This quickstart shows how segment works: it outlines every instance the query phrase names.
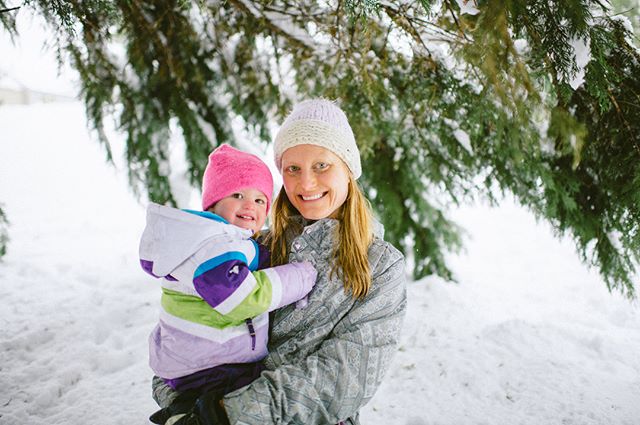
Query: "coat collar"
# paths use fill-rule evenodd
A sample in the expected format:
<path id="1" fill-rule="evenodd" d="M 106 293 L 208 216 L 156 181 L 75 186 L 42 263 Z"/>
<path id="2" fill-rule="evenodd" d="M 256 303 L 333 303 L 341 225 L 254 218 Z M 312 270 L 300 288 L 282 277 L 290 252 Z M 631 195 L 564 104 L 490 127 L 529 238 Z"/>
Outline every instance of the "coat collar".
<path id="1" fill-rule="evenodd" d="M 337 232 L 339 224 L 339 220 L 328 218 L 322 219 L 315 221 L 310 221 L 301 216 L 294 216 L 291 221 L 296 224 L 291 227 L 292 232 L 288 240 L 293 251 L 297 251 L 306 246 L 310 248 L 319 255 L 328 254 L 332 253 L 338 236 Z"/>
<path id="2" fill-rule="evenodd" d="M 332 252 L 334 244 L 338 237 L 338 228 L 340 224 L 339 220 L 330 218 L 326 218 L 314 221 L 310 221 L 299 215 L 292 217 L 291 221 L 294 225 L 290 227 L 290 233 L 286 236 L 290 245 L 297 239 L 303 239 L 318 252 Z M 374 218 L 373 223 L 373 232 L 375 237 L 383 240 L 384 232 L 384 226 Z"/>

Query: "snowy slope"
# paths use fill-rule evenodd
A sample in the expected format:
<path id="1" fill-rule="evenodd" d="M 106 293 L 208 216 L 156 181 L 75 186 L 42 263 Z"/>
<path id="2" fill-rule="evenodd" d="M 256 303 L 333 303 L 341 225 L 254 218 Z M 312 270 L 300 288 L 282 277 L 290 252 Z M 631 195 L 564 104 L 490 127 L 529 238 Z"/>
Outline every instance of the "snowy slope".
<path id="1" fill-rule="evenodd" d="M 388 379 L 366 410 L 365 423 L 389 423 L 400 417 L 405 424 L 532 424 L 640 424 L 640 309 L 617 294 L 609 294 L 597 273 L 588 271 L 579 261 L 570 242 L 554 239 L 547 225 L 538 224 L 528 213 L 508 203 L 498 209 L 468 208 L 456 212 L 455 216 L 472 234 L 466 254 L 450 259 L 459 279 L 459 285 L 447 284 L 432 278 L 410 284 L 409 311 L 400 349 Z"/>
<path id="2" fill-rule="evenodd" d="M 157 290 L 139 273 L 136 256 L 138 236 L 143 222 L 143 212 L 127 191 L 124 179 L 104 165 L 104 155 L 87 133 L 82 105 L 75 103 L 0 108 L 0 199 L 11 222 L 9 252 L 0 268 L 0 293 L 4 306 L 0 315 L 0 362 L 2 369 L 0 376 L 0 424 L 93 424 L 140 423 L 155 406 L 149 396 L 146 337 L 156 316 Z"/>
<path id="3" fill-rule="evenodd" d="M 0 424 L 140 424 L 156 408 L 150 397 L 146 338 L 156 319 L 159 290 L 137 267 L 137 241 L 143 226 L 143 209 L 128 191 L 123 171 L 106 166 L 101 148 L 89 137 L 81 104 L 0 106 L 0 198 L 12 223 L 10 251 L 0 266 L 0 294 L 4 305 L 0 313 Z M 640 309 L 616 294 L 609 294 L 598 276 L 581 265 L 569 242 L 555 240 L 547 226 L 536 223 L 529 214 L 507 202 L 499 210 L 479 206 L 454 212 L 454 216 L 473 236 L 467 243 L 468 253 L 450 259 L 460 284 L 450 284 L 433 277 L 409 284 L 409 310 L 399 351 L 385 382 L 362 414 L 364 424 L 625 424 L 640 424 Z"/>

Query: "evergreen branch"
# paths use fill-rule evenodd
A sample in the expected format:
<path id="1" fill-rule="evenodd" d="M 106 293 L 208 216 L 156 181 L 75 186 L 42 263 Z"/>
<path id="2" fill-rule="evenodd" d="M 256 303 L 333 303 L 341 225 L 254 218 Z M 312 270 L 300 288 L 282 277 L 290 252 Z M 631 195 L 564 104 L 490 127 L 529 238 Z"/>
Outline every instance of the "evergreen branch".
<path id="1" fill-rule="evenodd" d="M 543 58 L 544 63 L 546 67 L 549 70 L 548 75 L 550 73 L 554 86 L 558 87 L 559 83 L 557 70 L 556 70 L 551 57 L 547 51 Z M 542 45 L 542 38 L 529 19 L 525 16 L 523 16 L 524 23 L 528 33 L 532 38 L 537 45 Z"/>
<path id="2" fill-rule="evenodd" d="M 130 185 L 158 202 L 175 204 L 169 179 L 169 139 L 175 123 L 184 140 L 190 184 L 197 185 L 212 146 L 225 142 L 235 143 L 231 121 L 242 116 L 246 128 L 261 140 L 270 141 L 269 123 L 286 110 L 290 98 L 321 96 L 339 98 L 355 133 L 367 171 L 362 180 L 393 243 L 415 258 L 414 277 L 432 273 L 452 278 L 444 260 L 446 250 L 455 249 L 460 233 L 436 205 L 482 196 L 495 203 L 499 193 L 513 193 L 520 203 L 551 223 L 557 233 L 569 232 L 585 260 L 589 253 L 609 287 L 634 295 L 632 261 L 640 250 L 640 200 L 637 188 L 640 176 L 638 80 L 640 61 L 621 23 L 603 17 L 593 18 L 591 10 L 603 2 L 595 0 L 481 2 L 483 12 L 472 18 L 455 12 L 460 9 L 450 0 L 436 10 L 423 0 L 429 18 L 421 16 L 416 2 L 353 1 L 355 20 L 346 2 L 315 2 L 230 0 L 207 4 L 144 2 L 140 0 L 53 1 L 32 0 L 59 35 L 59 52 L 66 49 L 79 73 L 88 116 L 110 155 L 102 123 L 112 114 L 124 135 Z M 577 91 L 566 83 L 576 70 L 571 38 L 589 35 L 592 58 L 585 70 L 585 82 Z M 110 52 L 110 30 L 126 41 L 125 57 L 121 64 Z M 430 43 L 441 42 L 454 53 L 455 66 L 448 67 Z M 390 40 L 398 31 L 414 54 L 408 56 Z M 305 25 L 311 21 L 328 42 L 320 47 Z M 514 44 L 516 38 L 528 41 L 528 49 L 519 52 Z M 13 15 L 0 14 L 4 27 L 13 23 Z M 551 117 L 545 134 L 536 123 Z M 262 49 L 264 40 L 270 42 L 270 49 Z M 433 192 L 439 201 L 427 201 Z M 456 137 L 463 131 L 467 140 Z"/>
<path id="3" fill-rule="evenodd" d="M 449 42 L 459 42 L 459 39 L 464 38 L 454 32 L 449 31 L 439 26 L 425 20 L 417 16 L 412 16 L 407 18 L 419 24 L 425 28 L 431 28 L 435 35 L 436 34 L 445 37 L 442 41 Z"/>
<path id="4" fill-rule="evenodd" d="M 134 12 L 134 16 L 139 17 L 138 23 L 142 23 L 146 33 L 150 36 L 156 47 L 155 51 L 164 54 L 164 60 L 160 62 L 167 65 L 170 74 L 176 77 L 178 83 L 181 83 L 181 77 L 176 71 L 172 52 L 167 43 L 167 40 L 163 41 L 158 30 L 158 21 L 163 17 L 159 15 L 155 22 L 149 22 L 148 15 L 144 12 L 143 7 L 139 0 L 135 0 L 133 1 L 127 0 L 127 3 L 130 3 L 132 7 L 130 10 Z M 161 56 L 159 59 L 163 59 Z"/>
<path id="5" fill-rule="evenodd" d="M 340 12 L 342 9 L 342 0 L 339 0 L 336 8 L 335 19 L 335 23 L 334 25 L 336 29 L 337 41 L 338 49 L 339 53 L 342 49 L 342 33 L 340 23 L 341 23 L 340 16 Z"/>
<path id="6" fill-rule="evenodd" d="M 419 33 L 416 29 L 408 19 L 403 19 L 404 17 L 400 11 L 395 10 L 392 8 L 387 6 L 383 6 L 383 8 L 394 23 L 395 23 L 406 32 L 427 52 L 427 56 L 432 60 L 432 54 L 429 48 L 427 47 Z"/>
<path id="7" fill-rule="evenodd" d="M 409 22 L 412 22 L 414 27 L 418 25 L 422 27 L 427 31 L 431 30 L 436 35 L 446 37 L 442 39 L 434 39 L 434 41 L 441 41 L 449 43 L 456 42 L 462 37 L 458 34 L 449 31 L 439 26 L 425 20 L 416 15 L 409 16 L 401 9 L 394 9 L 391 4 L 383 1 L 382 6 L 390 17 L 395 16 L 401 16 Z M 403 27 L 397 21 L 398 26 Z"/>
<path id="8" fill-rule="evenodd" d="M 21 8 L 21 6 L 17 6 L 17 7 L 8 8 L 0 9 L 0 13 L 7 13 L 12 11 L 17 10 Z"/>
<path id="9" fill-rule="evenodd" d="M 637 139 L 634 135 L 633 131 L 630 124 L 626 118 L 625 114 L 622 111 L 616 99 L 611 92 L 612 91 L 607 87 L 607 92 L 612 103 L 615 107 L 617 112 L 621 118 L 625 125 L 629 133 L 633 145 L 640 155 L 640 146 L 638 146 Z"/>
<path id="10" fill-rule="evenodd" d="M 430 50 L 426 45 L 424 41 L 419 33 L 415 27 L 411 19 L 407 19 L 408 24 L 410 27 L 412 32 L 417 38 L 417 40 L 425 51 L 427 52 L 429 57 L 431 58 L 432 54 Z"/>
<path id="11" fill-rule="evenodd" d="M 290 6 L 283 8 L 277 8 L 268 3 L 263 5 L 263 10 L 295 18 L 303 18 L 305 19 L 322 17 L 327 13 L 323 11 L 312 13 L 304 13 L 301 8 L 296 9 L 296 11 L 301 13 L 295 13 L 289 10 Z"/>
<path id="12" fill-rule="evenodd" d="M 264 22 L 270 30 L 281 35 L 294 45 L 310 52 L 314 51 L 314 46 L 310 46 L 301 40 L 286 31 L 277 25 L 256 7 L 252 10 L 246 3 L 246 0 L 229 0 L 229 3 L 233 4 L 240 10 L 241 10 L 255 18 L 262 18 Z"/>
<path id="13" fill-rule="evenodd" d="M 449 11 L 462 37 L 468 41 L 470 41 L 463 29 L 457 17 L 454 12 L 449 0 L 444 0 L 444 3 Z"/>
<path id="14" fill-rule="evenodd" d="M 624 11 L 622 11 L 618 13 L 610 15 L 612 17 L 614 17 L 626 14 L 630 12 L 635 10 L 637 8 L 633 7 Z"/>

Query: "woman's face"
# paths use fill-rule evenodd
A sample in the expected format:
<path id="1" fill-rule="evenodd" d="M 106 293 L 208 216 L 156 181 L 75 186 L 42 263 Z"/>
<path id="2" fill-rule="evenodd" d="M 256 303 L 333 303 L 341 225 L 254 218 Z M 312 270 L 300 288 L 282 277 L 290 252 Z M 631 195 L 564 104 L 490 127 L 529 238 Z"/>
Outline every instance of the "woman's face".
<path id="1" fill-rule="evenodd" d="M 322 147 L 307 144 L 303 144 L 287 149 L 282 156 L 282 172 L 284 187 L 288 198 L 293 205 L 306 219 L 315 220 L 329 217 L 335 218 L 347 197 L 349 180 L 349 170 L 342 160 L 332 152 Z"/>

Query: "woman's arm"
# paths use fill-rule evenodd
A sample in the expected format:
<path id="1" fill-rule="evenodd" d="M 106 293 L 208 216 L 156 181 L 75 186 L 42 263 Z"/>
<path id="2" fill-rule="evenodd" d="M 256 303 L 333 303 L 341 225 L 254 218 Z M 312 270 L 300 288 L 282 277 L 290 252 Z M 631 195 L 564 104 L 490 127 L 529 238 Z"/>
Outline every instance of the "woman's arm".
<path id="1" fill-rule="evenodd" d="M 406 310 L 406 291 L 403 261 L 400 257 L 374 279 L 370 293 L 364 300 L 356 302 L 351 309 L 337 324 L 318 349 L 297 364 L 285 364 L 272 371 L 263 372 L 260 378 L 249 385 L 226 396 L 223 400 L 231 424 L 281 424 L 294 423 L 317 424 L 334 424 L 356 414 L 359 409 L 372 398 L 389 366 L 397 345 L 402 321 Z"/>

